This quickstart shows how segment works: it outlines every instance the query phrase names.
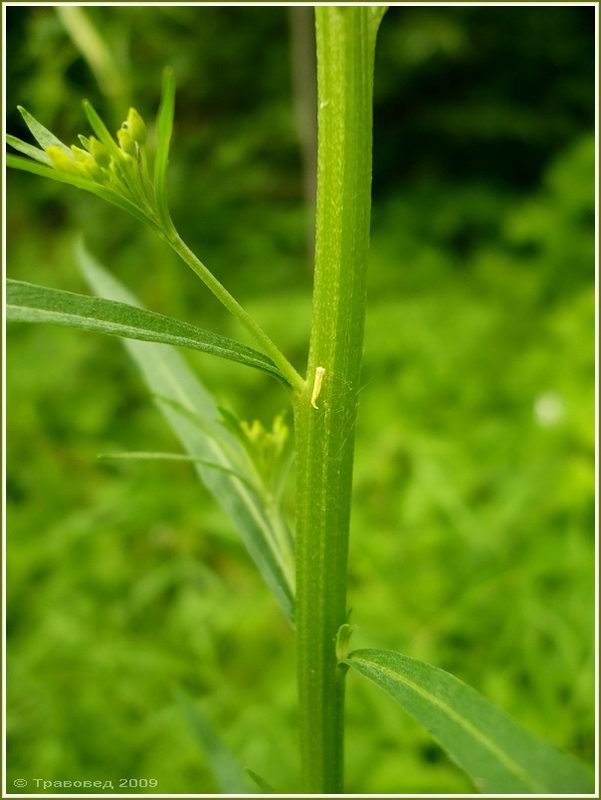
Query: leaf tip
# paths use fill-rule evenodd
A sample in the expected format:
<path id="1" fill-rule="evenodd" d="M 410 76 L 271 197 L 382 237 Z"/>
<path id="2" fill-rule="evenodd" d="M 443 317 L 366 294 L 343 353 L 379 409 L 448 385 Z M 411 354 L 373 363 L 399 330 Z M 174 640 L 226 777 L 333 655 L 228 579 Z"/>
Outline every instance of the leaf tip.
<path id="1" fill-rule="evenodd" d="M 173 103 L 176 85 L 175 76 L 175 72 L 171 66 L 166 66 L 163 71 L 162 92 L 163 98 L 169 98 L 170 102 Z"/>
<path id="2" fill-rule="evenodd" d="M 95 109 L 91 102 L 87 98 L 83 98 L 81 102 L 82 107 L 87 116 L 96 114 Z"/>
<path id="3" fill-rule="evenodd" d="M 30 127 L 29 122 L 30 119 L 31 121 L 32 116 L 23 105 L 17 105 L 17 109 L 21 115 L 21 116 L 25 122 L 28 128 Z"/>

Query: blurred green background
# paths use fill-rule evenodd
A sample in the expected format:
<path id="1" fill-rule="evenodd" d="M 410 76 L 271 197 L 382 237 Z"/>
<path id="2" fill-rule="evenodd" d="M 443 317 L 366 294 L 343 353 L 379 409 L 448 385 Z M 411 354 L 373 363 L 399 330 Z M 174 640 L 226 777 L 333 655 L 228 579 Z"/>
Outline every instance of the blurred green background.
<path id="1" fill-rule="evenodd" d="M 469 681 L 537 734 L 593 763 L 594 363 L 594 8 L 542 7 L 409 7 L 392 9 L 383 22 L 376 65 L 373 224 L 364 374 L 358 429 L 350 567 L 350 595 L 357 646 L 389 647 L 436 664 Z M 99 464 L 96 454 L 114 450 L 172 450 L 178 447 L 117 340 L 68 330 L 14 325 L 8 339 L 8 522 L 9 790 L 15 778 L 56 780 L 157 778 L 159 794 L 217 791 L 209 762 L 173 698 L 176 688 L 185 689 L 240 761 L 283 791 L 297 787 L 294 639 L 224 515 L 186 464 Z M 302 368 L 310 319 L 310 148 L 301 146 L 311 122 L 311 62 L 303 15 L 283 8 L 101 7 L 86 9 L 114 56 L 102 96 L 94 72 L 52 7 L 7 8 L 7 130 L 29 140 L 15 106 L 21 102 L 66 142 L 88 131 L 79 101 L 86 95 L 118 126 L 132 101 L 151 120 L 158 103 L 162 67 L 172 63 L 179 78 L 175 136 L 169 173 L 173 214 L 185 239 Z M 71 252 L 74 233 L 84 231 L 91 250 L 152 308 L 230 335 L 243 334 L 177 257 L 132 219 L 68 187 L 16 172 L 8 176 L 8 276 L 60 288 L 87 292 Z M 421 729 L 375 688 L 350 676 L 348 691 L 347 792 L 446 793 L 471 791 L 470 783 Z M 283 392 L 264 375 L 196 353 L 186 356 L 223 405 L 266 424 L 287 404 Z"/>

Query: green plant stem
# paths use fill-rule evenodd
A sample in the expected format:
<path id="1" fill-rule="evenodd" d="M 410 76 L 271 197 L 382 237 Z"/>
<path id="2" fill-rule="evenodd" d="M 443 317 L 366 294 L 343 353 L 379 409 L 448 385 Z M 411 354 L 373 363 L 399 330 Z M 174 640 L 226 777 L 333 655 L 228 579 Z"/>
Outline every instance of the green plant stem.
<path id="1" fill-rule="evenodd" d="M 312 328 L 306 388 L 295 397 L 297 496 L 297 645 L 301 748 L 302 792 L 319 794 L 343 792 L 344 668 L 337 666 L 336 637 L 339 627 L 346 622 L 347 558 L 355 423 L 360 376 L 366 296 L 365 279 L 369 232 L 371 170 L 373 66 L 376 31 L 382 11 L 367 7 L 315 7 L 318 69 L 318 173 L 315 277 Z M 316 369 L 325 369 L 318 399 L 313 398 Z"/>
<path id="2" fill-rule="evenodd" d="M 173 228 L 164 238 L 172 248 L 197 275 L 218 300 L 222 303 L 231 314 L 238 318 L 260 346 L 264 353 L 270 357 L 295 391 L 298 392 L 304 389 L 305 382 L 300 375 L 267 334 L 190 249 Z"/>

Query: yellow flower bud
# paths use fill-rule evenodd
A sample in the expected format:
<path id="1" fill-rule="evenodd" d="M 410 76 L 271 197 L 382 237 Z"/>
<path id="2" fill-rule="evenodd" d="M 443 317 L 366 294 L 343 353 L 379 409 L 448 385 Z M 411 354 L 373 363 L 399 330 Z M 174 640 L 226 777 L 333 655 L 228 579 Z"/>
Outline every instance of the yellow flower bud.
<path id="1" fill-rule="evenodd" d="M 146 142 L 147 134 L 146 126 L 141 116 L 135 108 L 130 108 L 128 114 L 126 125 L 132 139 L 140 145 L 142 145 Z"/>
<path id="2" fill-rule="evenodd" d="M 136 145 L 128 129 L 122 127 L 122 128 L 117 131 L 117 137 L 122 150 L 127 154 L 133 156 L 136 154 Z"/>
<path id="3" fill-rule="evenodd" d="M 94 181 L 98 183 L 106 183 L 108 176 L 98 165 L 93 159 L 92 162 L 84 164 L 84 169 L 87 177 Z"/>
<path id="4" fill-rule="evenodd" d="M 108 167 L 111 160 L 110 154 L 107 148 L 99 141 L 94 136 L 89 138 L 90 151 L 95 160 L 100 167 Z"/>
<path id="5" fill-rule="evenodd" d="M 87 151 L 72 145 L 70 150 L 74 153 L 77 163 L 82 166 L 84 176 L 96 182 L 102 183 L 105 182 L 106 176 L 101 168 L 97 163 L 94 157 Z"/>
<path id="6" fill-rule="evenodd" d="M 81 163 L 86 165 L 89 164 L 95 164 L 95 161 L 92 155 L 88 152 L 72 144 L 71 148 L 76 160 Z"/>
<path id="7" fill-rule="evenodd" d="M 50 159 L 53 167 L 58 171 L 74 175 L 82 176 L 83 167 L 77 160 L 61 147 L 57 145 L 51 145 L 46 148 L 46 152 Z"/>

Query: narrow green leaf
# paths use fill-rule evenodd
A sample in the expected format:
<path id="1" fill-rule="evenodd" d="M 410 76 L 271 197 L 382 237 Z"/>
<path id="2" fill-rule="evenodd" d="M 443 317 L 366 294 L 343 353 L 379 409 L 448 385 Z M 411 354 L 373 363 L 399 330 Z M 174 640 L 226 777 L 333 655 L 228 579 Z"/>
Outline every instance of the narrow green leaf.
<path id="1" fill-rule="evenodd" d="M 245 450 L 238 448 L 234 449 L 230 447 L 230 437 L 219 436 L 218 430 L 214 420 L 204 420 L 198 415 L 172 397 L 157 394 L 152 397 L 160 407 L 163 406 L 174 411 L 196 427 L 206 436 L 215 440 L 218 446 L 226 452 L 230 461 L 239 465 L 239 471 L 248 472 L 253 466 L 252 462 Z"/>
<path id="2" fill-rule="evenodd" d="M 105 146 L 116 160 L 119 164 L 121 157 L 121 152 L 119 147 L 108 130 L 102 119 L 88 100 L 83 100 L 83 107 L 91 127 L 98 138 Z"/>
<path id="3" fill-rule="evenodd" d="M 195 737 L 202 749 L 215 778 L 220 794 L 250 794 L 250 787 L 245 772 L 234 755 L 215 732 L 203 713 L 186 693 L 180 690 L 176 694 L 177 701 Z"/>
<path id="4" fill-rule="evenodd" d="M 28 143 L 24 142 L 17 137 L 7 134 L 6 139 L 7 143 L 16 150 L 45 165 L 51 165 L 50 159 L 44 150 L 42 150 Z"/>
<path id="5" fill-rule="evenodd" d="M 247 774 L 250 777 L 260 790 L 263 794 L 275 794 L 275 790 L 270 784 L 254 771 L 248 768 L 245 770 Z"/>
<path id="6" fill-rule="evenodd" d="M 233 476 L 245 483 L 252 491 L 260 495 L 260 489 L 249 482 L 247 478 L 235 470 L 217 463 L 184 454 L 176 453 L 152 452 L 135 451 L 133 452 L 119 452 L 99 454 L 98 457 L 101 460 L 146 461 L 170 461 L 202 464 L 203 466 L 217 470 Z"/>
<path id="7" fill-rule="evenodd" d="M 218 410 L 220 414 L 220 423 L 234 438 L 238 440 L 247 454 L 250 460 L 252 460 L 252 451 L 251 444 L 248 438 L 244 436 L 239 418 L 230 410 L 222 406 L 218 406 Z"/>
<path id="8" fill-rule="evenodd" d="M 68 184 L 91 193 L 116 206 L 126 211 L 140 221 L 156 229 L 156 223 L 136 206 L 123 196 L 108 188 L 83 178 L 65 173 L 37 162 L 18 156 L 8 154 L 5 159 L 7 167 L 14 168 L 62 183 Z"/>
<path id="9" fill-rule="evenodd" d="M 455 762 L 466 771 L 480 791 L 496 794 L 514 793 L 571 794 L 592 792 L 592 782 L 586 770 L 578 761 L 525 731 L 511 718 L 475 690 L 452 675 L 438 668 L 391 651 L 379 650 L 356 650 L 343 662 L 370 680 L 397 700 L 412 717 L 424 725 Z"/>
<path id="10" fill-rule="evenodd" d="M 31 133 L 43 150 L 52 145 L 58 146 L 72 156 L 72 154 L 68 147 L 51 132 L 40 123 L 22 106 L 17 106 L 18 109 Z"/>
<path id="11" fill-rule="evenodd" d="M 266 356 L 235 341 L 201 329 L 170 317 L 109 300 L 77 294 L 12 280 L 7 280 L 7 320 L 26 322 L 44 322 L 146 341 L 160 342 L 198 350 L 265 371 L 283 380 L 278 370 Z"/>
<path id="12" fill-rule="evenodd" d="M 164 73 L 161 105 L 157 116 L 156 131 L 157 141 L 154 174 L 156 204 L 163 223 L 167 228 L 172 227 L 168 208 L 167 191 L 166 185 L 169 150 L 173 127 L 175 100 L 175 78 L 172 68 L 166 68 Z"/>
<path id="13" fill-rule="evenodd" d="M 10 167 L 48 178 L 55 181 L 72 185 L 76 187 L 88 191 L 93 191 L 96 186 L 93 182 L 82 177 L 65 173 L 35 161 L 11 154 L 7 154 L 6 159 L 6 165 Z"/>
<path id="14" fill-rule="evenodd" d="M 244 476 L 254 485 L 256 477 L 252 472 L 244 470 L 245 457 L 240 444 L 217 422 L 220 416 L 215 401 L 177 351 L 167 345 L 129 340 L 123 341 L 153 395 L 170 399 L 171 403 L 160 402 L 161 410 L 183 447 L 190 456 L 222 465 Z M 268 504 L 267 499 L 250 491 L 235 477 L 196 462 L 195 468 L 200 478 L 232 521 L 253 560 L 288 618 L 292 621 L 294 617 L 294 562 L 277 546 L 282 537 L 281 530 L 288 528 L 279 508 Z M 88 282 L 97 293 L 107 296 L 116 301 L 139 306 L 137 299 L 111 275 L 81 246 L 78 255 L 81 267 Z M 202 420 L 205 430 L 195 423 L 194 418 Z M 179 411 L 178 406 L 187 409 L 189 417 Z"/>

